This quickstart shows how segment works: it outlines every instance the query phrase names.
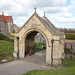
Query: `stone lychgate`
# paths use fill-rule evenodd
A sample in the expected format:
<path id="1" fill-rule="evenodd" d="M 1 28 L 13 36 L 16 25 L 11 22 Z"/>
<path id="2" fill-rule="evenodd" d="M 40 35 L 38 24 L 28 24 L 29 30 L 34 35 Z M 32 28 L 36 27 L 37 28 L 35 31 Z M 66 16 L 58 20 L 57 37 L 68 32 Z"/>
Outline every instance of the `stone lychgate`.
<path id="1" fill-rule="evenodd" d="M 15 58 L 18 58 L 16 57 L 21 58 L 25 58 L 25 53 L 28 49 L 27 48 L 28 46 L 32 46 L 32 47 L 34 46 L 34 42 L 35 36 L 38 32 L 42 34 L 44 37 L 46 41 L 46 64 L 51 65 L 61 65 L 62 61 L 62 60 L 64 57 L 64 37 L 65 39 L 64 33 L 59 32 L 57 29 L 49 20 L 45 15 L 42 17 L 41 17 L 36 13 L 36 9 L 35 12 L 33 14 L 28 20 L 22 27 L 19 31 L 15 33 L 14 44 L 14 53 L 13 53 Z M 32 53 L 34 52 L 32 49 Z"/>

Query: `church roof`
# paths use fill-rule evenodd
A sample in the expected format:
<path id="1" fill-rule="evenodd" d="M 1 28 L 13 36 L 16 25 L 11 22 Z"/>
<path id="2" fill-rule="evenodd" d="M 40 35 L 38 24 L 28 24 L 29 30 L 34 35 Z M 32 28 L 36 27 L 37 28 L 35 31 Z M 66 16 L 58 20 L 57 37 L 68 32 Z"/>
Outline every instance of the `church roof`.
<path id="1" fill-rule="evenodd" d="M 12 18 L 12 16 L 8 16 L 0 15 L 0 20 L 10 21 Z"/>

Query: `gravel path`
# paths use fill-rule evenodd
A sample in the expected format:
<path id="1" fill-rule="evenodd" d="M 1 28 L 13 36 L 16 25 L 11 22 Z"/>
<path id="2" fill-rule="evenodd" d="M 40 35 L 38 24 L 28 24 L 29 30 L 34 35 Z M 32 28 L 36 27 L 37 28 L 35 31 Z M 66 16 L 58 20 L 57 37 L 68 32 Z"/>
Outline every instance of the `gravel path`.
<path id="1" fill-rule="evenodd" d="M 49 66 L 45 66 L 33 63 L 21 60 L 15 60 L 17 61 L 7 62 L 9 63 L 0 64 L 0 75 L 22 75 L 22 74 L 27 72 L 31 70 L 45 69 L 54 69 L 54 68 Z"/>

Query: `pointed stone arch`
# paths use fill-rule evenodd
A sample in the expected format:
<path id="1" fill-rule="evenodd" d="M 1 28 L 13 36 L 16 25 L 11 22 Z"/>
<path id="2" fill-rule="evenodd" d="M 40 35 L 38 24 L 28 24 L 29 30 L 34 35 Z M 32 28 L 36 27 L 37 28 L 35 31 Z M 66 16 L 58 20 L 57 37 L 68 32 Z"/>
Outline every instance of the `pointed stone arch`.
<path id="1" fill-rule="evenodd" d="M 49 43 L 48 39 L 44 33 L 40 30 L 36 28 L 37 29 L 32 29 L 34 28 L 27 30 L 26 33 L 25 32 L 23 37 L 25 42 L 26 37 L 32 32 L 36 31 L 42 34 L 46 41 L 46 45 L 47 49 L 46 47 L 46 53 L 49 53 L 47 51 L 48 47 L 51 47 Z M 47 55 L 46 57 L 46 62 L 50 63 L 51 62 L 47 60 Z M 22 43 L 25 45 L 24 43 L 26 42 Z M 25 48 L 25 47 L 24 46 L 24 48 Z M 25 49 L 24 50 L 25 52 Z M 24 53 L 24 55 L 25 55 L 25 54 Z M 50 54 L 50 56 L 51 56 L 51 55 Z M 49 56 L 48 55 L 48 57 L 49 57 Z M 51 60 L 51 59 L 50 58 L 50 60 Z"/>

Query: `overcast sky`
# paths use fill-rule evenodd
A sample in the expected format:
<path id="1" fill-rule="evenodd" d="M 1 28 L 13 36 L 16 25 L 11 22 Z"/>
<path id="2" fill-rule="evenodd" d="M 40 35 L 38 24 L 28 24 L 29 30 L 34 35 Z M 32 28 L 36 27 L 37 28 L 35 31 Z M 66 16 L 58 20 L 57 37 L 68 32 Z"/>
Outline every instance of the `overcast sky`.
<path id="1" fill-rule="evenodd" d="M 37 7 L 37 13 L 42 17 L 44 14 L 44 10 L 46 13 L 46 15 L 48 18 L 56 27 L 61 28 L 75 28 L 75 0 L 0 0 L 0 13 L 1 15 L 3 11 L 5 15 L 8 15 L 13 17 L 13 20 L 15 24 L 19 26 L 23 26 L 24 24 L 33 13 L 34 11 L 34 7 Z"/>

